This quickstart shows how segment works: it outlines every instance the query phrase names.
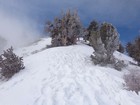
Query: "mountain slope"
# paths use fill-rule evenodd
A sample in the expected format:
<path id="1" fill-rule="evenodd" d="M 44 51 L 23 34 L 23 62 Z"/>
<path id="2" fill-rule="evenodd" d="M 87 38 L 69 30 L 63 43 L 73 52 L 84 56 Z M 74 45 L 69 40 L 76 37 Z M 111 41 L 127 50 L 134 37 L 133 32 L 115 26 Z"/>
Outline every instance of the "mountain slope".
<path id="1" fill-rule="evenodd" d="M 107 67 L 103 67 L 95 66 L 90 59 L 90 55 L 92 54 L 93 50 L 92 48 L 86 45 L 80 43 L 77 45 L 65 47 L 59 47 L 55 48 L 45 49 L 46 44 L 50 44 L 50 39 L 43 39 L 35 44 L 31 46 L 17 50 L 16 53 L 25 56 L 24 59 L 26 69 L 17 74 L 10 80 L 6 82 L 1 82 L 0 89 L 0 105 L 140 105 L 140 100 L 139 102 L 140 97 L 133 92 L 126 91 L 123 86 L 124 82 L 122 78 L 123 76 L 123 72 L 119 72 L 111 68 Z M 125 59 L 127 57 L 123 55 L 116 52 L 115 56 L 119 57 L 119 59 Z M 128 63 L 128 60 L 133 61 L 128 56 L 126 60 Z"/>

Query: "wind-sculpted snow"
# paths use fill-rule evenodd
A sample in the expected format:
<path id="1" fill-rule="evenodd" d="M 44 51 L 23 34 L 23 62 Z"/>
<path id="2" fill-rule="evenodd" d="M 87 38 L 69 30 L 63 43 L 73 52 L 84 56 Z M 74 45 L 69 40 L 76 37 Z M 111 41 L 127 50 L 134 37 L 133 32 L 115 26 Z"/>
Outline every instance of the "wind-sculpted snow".
<path id="1" fill-rule="evenodd" d="M 24 48 L 24 50 L 28 50 L 27 52 L 29 55 L 24 58 L 25 65 L 26 69 L 17 74 L 10 80 L 6 82 L 1 82 L 0 89 L 0 105 L 140 105 L 140 100 L 139 102 L 140 97 L 133 92 L 129 92 L 125 90 L 123 86 L 124 82 L 122 78 L 123 73 L 115 70 L 108 67 L 103 67 L 95 66 L 92 62 L 90 56 L 94 50 L 86 45 L 80 44 L 72 46 L 65 47 L 61 47 L 51 48 L 44 50 L 39 50 L 39 52 L 32 55 L 28 53 L 35 49 L 36 51 L 35 45 L 33 45 L 28 48 Z M 22 54 L 21 49 L 18 53 Z M 39 47 L 39 45 L 43 40 L 39 43 L 37 43 Z M 41 43 L 42 48 L 45 47 Z"/>

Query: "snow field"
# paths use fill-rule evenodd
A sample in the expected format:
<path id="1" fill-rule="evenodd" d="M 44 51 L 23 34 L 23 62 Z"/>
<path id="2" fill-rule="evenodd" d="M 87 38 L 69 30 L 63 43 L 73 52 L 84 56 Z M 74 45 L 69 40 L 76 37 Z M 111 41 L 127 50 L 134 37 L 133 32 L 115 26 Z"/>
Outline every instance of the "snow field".
<path id="1" fill-rule="evenodd" d="M 50 42 L 50 39 L 43 39 L 35 45 L 18 50 L 17 53 L 24 56 L 25 70 L 24 70 L 17 74 L 10 80 L 6 82 L 1 83 L 0 88 L 0 105 L 140 105 L 140 100 L 139 102 L 140 97 L 133 92 L 126 91 L 123 86 L 124 82 L 123 77 L 123 72 L 120 72 L 112 68 L 95 66 L 91 61 L 90 56 L 93 52 L 92 48 L 86 45 L 80 44 L 72 46 L 64 47 L 60 47 L 41 50 L 43 48 L 47 45 L 45 44 Z M 33 54 L 32 53 L 34 50 L 41 51 Z M 127 58 L 121 54 L 121 58 L 123 59 Z M 119 54 L 115 53 L 115 56 L 120 56 Z M 132 60 L 129 57 L 125 60 Z M 45 41 L 49 40 L 48 42 Z"/>

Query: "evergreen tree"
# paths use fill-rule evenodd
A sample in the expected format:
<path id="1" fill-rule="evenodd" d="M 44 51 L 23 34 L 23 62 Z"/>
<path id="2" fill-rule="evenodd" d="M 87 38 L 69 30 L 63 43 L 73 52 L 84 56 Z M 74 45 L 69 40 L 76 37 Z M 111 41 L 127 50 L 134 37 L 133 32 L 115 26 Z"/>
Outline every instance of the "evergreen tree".
<path id="1" fill-rule="evenodd" d="M 67 45 L 76 44 L 77 38 L 83 34 L 83 28 L 82 26 L 79 18 L 77 12 L 71 12 L 70 10 L 65 13 L 61 15 L 61 17 L 55 19 L 53 23 L 49 22 L 48 21 L 47 26 L 46 28 L 48 32 L 50 32 L 52 39 L 52 46 L 62 46 Z"/>
<path id="2" fill-rule="evenodd" d="M 121 43 L 119 45 L 119 49 L 117 51 L 121 52 L 119 53 L 124 53 L 125 51 L 125 49 Z"/>
<path id="3" fill-rule="evenodd" d="M 84 35 L 84 39 L 85 41 L 89 41 L 89 43 L 91 39 L 90 38 L 92 34 L 91 35 L 92 31 L 97 31 L 99 27 L 99 23 L 97 21 L 93 20 L 90 24 L 88 28 L 85 30 L 86 34 Z M 91 46 L 91 43 L 90 44 Z"/>
<path id="4" fill-rule="evenodd" d="M 88 28 L 87 29 L 88 31 L 92 30 L 97 31 L 99 28 L 99 23 L 97 21 L 93 20 L 90 24 Z"/>
<path id="5" fill-rule="evenodd" d="M 108 23 L 104 23 L 101 25 L 100 32 L 101 38 L 105 48 L 106 49 L 107 59 L 108 62 L 112 63 L 114 59 L 113 55 L 114 51 L 116 51 L 119 47 L 119 36 L 117 31 L 113 25 Z"/>
<path id="6" fill-rule="evenodd" d="M 13 53 L 13 48 L 12 47 L 10 48 L 5 51 L 4 52 L 0 57 L 0 67 L 1 75 L 7 79 L 11 78 L 14 74 L 20 71 L 20 70 L 25 68 L 23 62 L 23 58 L 22 57 L 18 57 L 17 55 Z"/>
<path id="7" fill-rule="evenodd" d="M 89 29 L 90 37 L 90 42 L 94 49 L 94 54 L 91 56 L 94 63 L 97 64 L 104 65 L 111 64 L 115 65 L 116 63 L 116 61 L 113 55 L 114 51 L 116 51 L 118 49 L 119 45 L 119 38 L 118 33 L 114 26 L 111 24 L 107 23 L 103 23 L 99 28 L 99 25 L 94 25 L 94 24 L 90 26 L 90 31 Z M 119 65 L 118 63 L 117 65 Z"/>
<path id="8" fill-rule="evenodd" d="M 126 51 L 127 51 L 129 56 L 133 58 L 135 58 L 133 59 L 137 61 L 139 66 L 140 66 L 140 36 L 138 37 L 133 41 L 135 42 L 128 42 L 126 46 Z"/>
<path id="9" fill-rule="evenodd" d="M 135 51 L 134 45 L 130 42 L 129 41 L 126 45 L 126 50 L 129 56 L 132 57 L 133 57 L 133 55 Z"/>

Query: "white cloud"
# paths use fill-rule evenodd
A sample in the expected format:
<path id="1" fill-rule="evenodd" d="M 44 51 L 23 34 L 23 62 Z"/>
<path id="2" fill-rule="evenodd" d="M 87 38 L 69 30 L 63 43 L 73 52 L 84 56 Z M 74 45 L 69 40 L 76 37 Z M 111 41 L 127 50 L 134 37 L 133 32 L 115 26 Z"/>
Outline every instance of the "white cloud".
<path id="1" fill-rule="evenodd" d="M 40 34 L 36 28 L 36 23 L 27 17 L 26 18 L 26 14 L 22 14 L 22 15 L 19 13 L 13 13 L 15 12 L 7 8 L 7 10 L 3 8 L 0 8 L 0 21 L 1 19 L 0 26 L 0 36 L 1 36 L 6 39 L 8 43 L 7 47 L 13 46 L 14 47 L 19 47 L 27 44 L 28 43 L 29 43 L 35 40 L 39 37 L 39 33 Z"/>

